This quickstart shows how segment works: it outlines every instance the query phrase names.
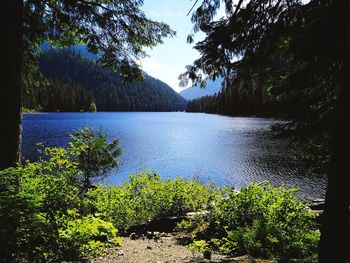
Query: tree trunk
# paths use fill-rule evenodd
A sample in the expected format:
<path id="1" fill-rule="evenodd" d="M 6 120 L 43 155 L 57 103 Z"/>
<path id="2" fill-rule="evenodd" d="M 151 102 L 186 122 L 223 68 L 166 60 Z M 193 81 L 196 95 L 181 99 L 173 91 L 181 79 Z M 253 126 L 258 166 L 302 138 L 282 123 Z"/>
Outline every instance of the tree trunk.
<path id="1" fill-rule="evenodd" d="M 349 198 L 350 194 L 349 181 L 350 177 L 349 172 L 349 156 L 348 152 L 350 148 L 349 120 L 350 106 L 349 92 L 350 90 L 350 67 L 348 64 L 344 69 L 344 80 L 340 94 L 337 114 L 336 119 L 336 123 L 330 168 L 328 182 L 326 198 L 325 213 L 322 221 L 319 257 L 319 262 L 336 262 L 338 263 L 349 262 L 350 245 L 349 210 Z"/>
<path id="2" fill-rule="evenodd" d="M 2 24 L 3 32 L 2 47 L 3 45 L 1 63 L 3 64 L 2 69 L 3 75 L 1 79 L 1 93 L 0 113 L 1 117 L 0 142 L 0 170 L 13 166 L 19 161 L 20 153 L 21 131 L 21 115 L 20 111 L 21 105 L 21 81 L 23 54 L 23 37 L 22 26 L 23 0 L 7 0 L 2 3 Z"/>

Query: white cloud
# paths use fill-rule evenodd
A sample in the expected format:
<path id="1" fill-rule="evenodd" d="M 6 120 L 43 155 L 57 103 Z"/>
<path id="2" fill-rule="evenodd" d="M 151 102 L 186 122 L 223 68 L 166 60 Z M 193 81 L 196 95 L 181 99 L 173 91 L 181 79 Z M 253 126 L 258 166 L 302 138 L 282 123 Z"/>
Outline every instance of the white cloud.
<path id="1" fill-rule="evenodd" d="M 147 57 L 148 58 L 142 59 L 140 62 L 141 67 L 142 65 L 143 70 L 147 72 L 149 74 L 154 76 L 158 74 L 162 67 L 160 63 L 155 60 L 151 58 Z"/>
<path id="2" fill-rule="evenodd" d="M 177 92 L 181 91 L 183 89 L 182 88 L 178 86 L 179 82 L 177 79 L 177 75 L 178 75 L 175 69 L 170 65 L 163 64 L 153 58 L 147 57 L 139 62 L 140 65 L 145 72 L 151 76 L 159 79 L 167 84 Z"/>

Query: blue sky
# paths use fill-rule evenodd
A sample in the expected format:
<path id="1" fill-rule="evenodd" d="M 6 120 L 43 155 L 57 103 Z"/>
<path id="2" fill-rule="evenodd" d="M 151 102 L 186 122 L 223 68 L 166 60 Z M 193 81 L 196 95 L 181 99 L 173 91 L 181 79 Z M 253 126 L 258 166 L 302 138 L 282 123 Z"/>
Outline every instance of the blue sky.
<path id="1" fill-rule="evenodd" d="M 193 45 L 187 44 L 186 40 L 188 35 L 191 31 L 193 26 L 190 20 L 191 15 L 187 16 L 188 13 L 195 1 L 196 0 L 144 0 L 144 4 L 142 8 L 147 16 L 153 20 L 162 21 L 168 24 L 172 29 L 176 31 L 176 37 L 165 39 L 163 44 L 157 46 L 152 49 L 146 49 L 149 57 L 141 61 L 142 66 L 145 71 L 152 76 L 161 80 L 166 83 L 179 93 L 183 88 L 178 86 L 178 76 L 185 71 L 185 66 L 192 63 L 195 59 L 199 57 L 199 53 L 193 49 Z M 204 33 L 197 33 L 195 36 L 195 42 L 204 39 Z M 217 16 L 219 18 L 224 15 L 224 8 L 221 8 Z M 303 4 L 309 3 L 309 0 L 301 0 Z M 198 6 L 201 1 L 198 1 L 197 7 Z"/>
<path id="2" fill-rule="evenodd" d="M 190 10 L 195 0 L 144 0 L 143 9 L 147 17 L 157 21 L 162 21 L 168 24 L 172 29 L 176 31 L 176 37 L 165 39 L 163 44 L 157 46 L 152 49 L 146 49 L 149 57 L 142 60 L 141 63 L 144 70 L 149 74 L 165 82 L 175 90 L 179 92 L 184 88 L 178 87 L 178 76 L 185 71 L 185 66 L 192 63 L 195 59 L 199 57 L 199 53 L 195 50 L 186 41 L 188 35 L 192 29 L 192 24 L 190 20 L 191 15 L 187 16 L 188 11 Z M 204 34 L 198 33 L 195 38 L 196 41 L 204 38 Z"/>

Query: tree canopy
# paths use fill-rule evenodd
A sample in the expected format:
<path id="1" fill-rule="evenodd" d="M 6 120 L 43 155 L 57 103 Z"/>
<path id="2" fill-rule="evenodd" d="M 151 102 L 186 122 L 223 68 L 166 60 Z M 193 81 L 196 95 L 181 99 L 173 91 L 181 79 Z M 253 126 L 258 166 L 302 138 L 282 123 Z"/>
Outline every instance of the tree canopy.
<path id="1" fill-rule="evenodd" d="M 99 54 L 98 61 L 101 65 L 111 67 L 121 73 L 124 78 L 131 80 L 141 77 L 141 72 L 137 64 L 138 60 L 146 56 L 144 47 L 152 47 L 162 42 L 163 37 L 175 36 L 175 32 L 171 30 L 167 24 L 148 19 L 140 8 L 143 3 L 141 0 L 121 0 L 123 1 L 97 0 L 93 1 L 87 0 L 63 0 L 57 1 L 49 0 L 45 1 L 31 0 L 25 0 L 24 5 L 23 22 L 24 32 L 25 51 L 30 51 L 31 54 L 35 53 L 43 42 L 47 42 L 54 46 L 59 46 L 63 47 L 78 43 L 82 43 L 86 44 L 88 51 L 94 54 Z"/>
<path id="2" fill-rule="evenodd" d="M 349 27 L 347 4 L 343 1 L 312 1 L 304 5 L 300 0 L 260 1 L 238 1 L 237 6 L 230 1 L 225 1 L 226 16 L 218 20 L 214 20 L 214 16 L 220 5 L 221 0 L 204 0 L 192 17 L 195 31 L 201 30 L 208 36 L 202 41 L 197 43 L 195 47 L 202 56 L 191 65 L 187 66 L 187 71 L 179 77 L 184 85 L 189 79 L 204 86 L 207 77 L 214 79 L 220 76 L 224 76 L 224 87 L 263 86 L 269 95 L 278 101 L 297 103 L 298 107 L 293 107 L 293 111 L 289 116 L 299 121 L 300 125 L 314 124 L 313 129 L 317 128 L 321 125 L 328 125 L 334 109 L 335 100 L 339 92 L 339 86 L 344 76 L 344 64 L 347 60 L 349 32 L 345 29 Z"/>
<path id="3" fill-rule="evenodd" d="M 320 261 L 325 262 L 335 261 L 344 263 L 347 240 L 344 233 L 348 228 L 347 224 L 349 199 L 346 188 L 348 181 L 341 171 L 341 167 L 346 168 L 346 161 L 340 153 L 348 150 L 349 140 L 344 132 L 344 124 L 349 106 L 350 32 L 350 8 L 349 1 L 335 0 L 325 1 L 313 0 L 306 3 L 298 0 L 265 0 L 235 1 L 203 0 L 192 16 L 193 32 L 203 31 L 206 35 L 204 40 L 196 43 L 195 47 L 202 56 L 186 68 L 186 72 L 180 76 L 181 84 L 186 85 L 189 79 L 204 86 L 207 78 L 214 79 L 220 76 L 224 77 L 223 90 L 262 88 L 275 101 L 290 105 L 289 111 L 293 129 L 297 131 L 306 139 L 317 133 L 325 140 L 325 135 L 330 137 L 330 150 L 332 154 L 329 173 L 329 178 L 326 201 L 326 209 L 321 241 Z M 215 16 L 222 3 L 227 14 L 218 20 Z M 331 254 L 329 247 L 335 244 L 339 248 Z M 188 41 L 192 41 L 194 36 L 190 35 Z M 333 259 L 332 254 L 338 254 Z"/>

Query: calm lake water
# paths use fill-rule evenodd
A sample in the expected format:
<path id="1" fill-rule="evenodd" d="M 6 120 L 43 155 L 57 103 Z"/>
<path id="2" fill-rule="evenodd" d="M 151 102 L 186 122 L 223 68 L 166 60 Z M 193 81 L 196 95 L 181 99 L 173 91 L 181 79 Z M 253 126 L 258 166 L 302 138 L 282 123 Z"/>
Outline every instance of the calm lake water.
<path id="1" fill-rule="evenodd" d="M 218 186 L 229 185 L 238 189 L 252 181 L 260 182 L 267 179 L 274 185 L 280 185 L 299 188 L 303 194 L 315 197 L 320 197 L 324 195 L 326 182 L 325 178 L 311 174 L 298 165 L 293 159 L 287 140 L 270 137 L 269 126 L 281 122 L 274 119 L 230 117 L 209 114 L 176 112 L 168 113 L 134 112 L 118 112 L 102 113 L 65 113 L 25 114 L 23 118 L 23 136 L 22 155 L 26 158 L 34 158 L 38 155 L 36 151 L 36 143 L 41 142 L 48 146 L 66 146 L 69 139 L 68 133 L 87 126 L 97 130 L 102 127 L 111 139 L 118 138 L 123 151 L 120 161 L 120 166 L 103 183 L 108 184 L 119 184 L 127 179 L 129 174 L 145 170 L 157 170 L 163 178 L 179 176 L 187 178 L 198 177 L 200 181 L 205 182 L 214 181 Z"/>

